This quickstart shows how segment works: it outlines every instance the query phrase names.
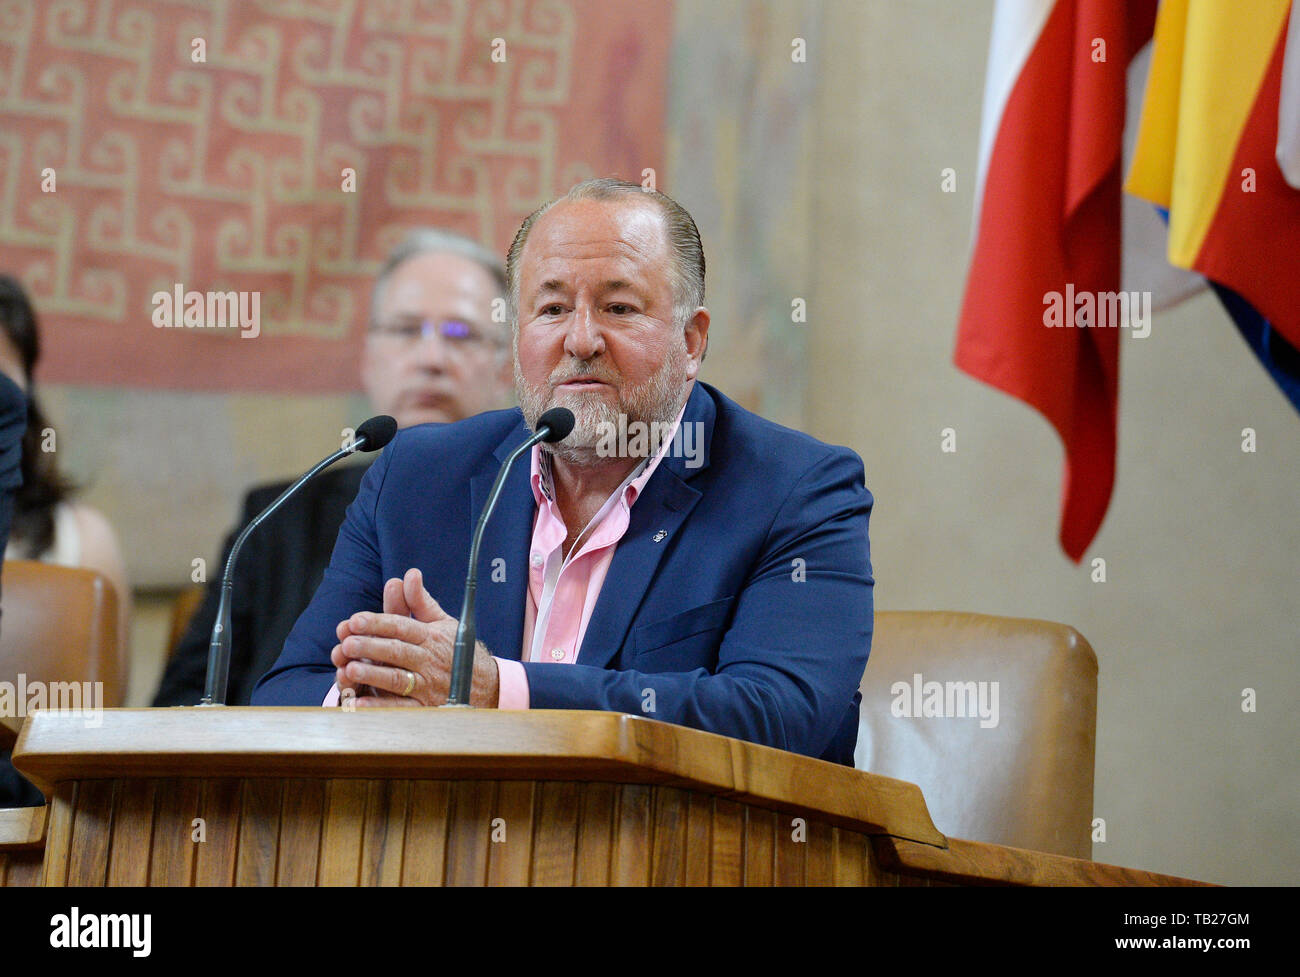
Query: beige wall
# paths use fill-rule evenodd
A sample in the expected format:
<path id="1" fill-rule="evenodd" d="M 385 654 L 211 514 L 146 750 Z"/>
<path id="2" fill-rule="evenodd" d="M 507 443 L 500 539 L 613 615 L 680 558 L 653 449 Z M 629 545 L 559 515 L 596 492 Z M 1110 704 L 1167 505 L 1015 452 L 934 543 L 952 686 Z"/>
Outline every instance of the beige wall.
<path id="1" fill-rule="evenodd" d="M 1227 883 L 1295 883 L 1300 876 L 1296 701 L 1300 698 L 1300 519 L 1300 420 L 1255 361 L 1216 301 L 1206 295 L 1155 317 L 1149 338 L 1123 342 L 1119 475 L 1107 521 L 1081 567 L 1068 562 L 1055 542 L 1062 454 L 1054 431 L 1032 410 L 957 371 L 950 361 L 969 248 L 979 117 L 993 0 L 845 0 L 826 4 L 816 121 L 811 286 L 805 427 L 820 438 L 853 446 L 863 457 L 876 503 L 872 533 L 878 607 L 971 610 L 1068 622 L 1090 639 L 1100 663 L 1095 815 L 1106 820 L 1106 843 L 1093 846 L 1095 859 Z M 958 193 L 941 193 L 940 170 L 951 165 L 958 172 Z M 1245 426 L 1258 431 L 1258 453 L 1242 454 L 1240 433 Z M 1092 583 L 1088 560 L 1104 557 L 1108 582 Z M 940 452 L 940 430 L 957 430 L 957 453 Z M 1242 713 L 1242 689 L 1257 690 L 1258 712 Z"/>

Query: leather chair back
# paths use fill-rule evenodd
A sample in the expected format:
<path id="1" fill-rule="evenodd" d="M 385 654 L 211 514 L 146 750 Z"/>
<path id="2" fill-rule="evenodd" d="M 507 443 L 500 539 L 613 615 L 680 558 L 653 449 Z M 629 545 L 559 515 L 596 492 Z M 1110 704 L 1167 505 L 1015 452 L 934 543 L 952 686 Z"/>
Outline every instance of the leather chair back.
<path id="1" fill-rule="evenodd" d="M 25 674 L 27 682 L 103 682 L 103 708 L 121 706 L 127 693 L 128 661 L 118 642 L 118 595 L 108 579 L 96 571 L 28 561 L 5 561 L 0 579 L 0 681 L 18 683 L 18 675 Z"/>
<path id="2" fill-rule="evenodd" d="M 924 793 L 934 824 L 947 836 L 1091 859 L 1098 660 L 1088 642 L 1071 627 L 1055 623 L 954 612 L 879 612 L 876 617 L 871 655 L 860 686 L 863 698 L 855 764 L 859 769 L 916 783 Z"/>
<path id="3" fill-rule="evenodd" d="M 179 592 L 173 601 L 170 622 L 170 631 L 168 640 L 166 662 L 170 662 L 175 655 L 180 643 L 187 631 L 191 620 L 203 601 L 205 590 L 200 586 L 191 586 Z"/>

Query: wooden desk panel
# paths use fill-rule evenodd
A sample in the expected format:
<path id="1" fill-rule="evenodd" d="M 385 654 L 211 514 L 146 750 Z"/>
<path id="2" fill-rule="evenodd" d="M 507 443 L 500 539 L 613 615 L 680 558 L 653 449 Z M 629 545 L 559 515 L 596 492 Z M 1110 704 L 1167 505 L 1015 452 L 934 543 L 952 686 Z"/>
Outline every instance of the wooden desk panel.
<path id="1" fill-rule="evenodd" d="M 789 753 L 636 717 L 596 712 L 389 711 L 217 708 L 105 711 L 103 724 L 90 732 L 79 717 L 41 712 L 27 721 L 15 749 L 16 765 L 51 796 L 42 880 L 45 885 L 704 885 L 1150 885 L 1195 884 L 1184 880 L 1058 856 L 946 838 L 934 828 L 918 787 Z M 16 815 L 10 833 L 37 844 L 32 814 L 21 829 Z M 10 874 L 31 880 L 31 856 Z M 0 856 L 12 859 L 17 849 L 0 844 Z"/>
<path id="2" fill-rule="evenodd" d="M 26 886 L 39 884 L 42 868 L 48 807 L 37 807 L 0 810 L 0 886 Z"/>
<path id="3" fill-rule="evenodd" d="M 783 885 L 899 884 L 899 872 L 885 870 L 866 836 L 814 821 L 806 835 L 789 827 L 790 817 L 754 807 L 734 816 L 735 803 L 680 788 L 582 782 L 463 781 L 459 782 L 322 780 L 304 792 L 300 781 L 251 778 L 204 783 L 194 780 L 119 780 L 86 782 L 60 794 L 52 804 L 51 836 L 67 837 L 66 846 L 51 848 L 43 882 L 48 885 L 483 885 L 681 885 L 687 882 L 686 865 L 694 866 L 693 884 Z M 193 807 L 161 802 L 145 809 L 139 798 L 195 797 Z M 693 811 L 701 829 L 688 834 L 683 828 Z M 204 841 L 194 841 L 196 817 L 202 821 Z"/>

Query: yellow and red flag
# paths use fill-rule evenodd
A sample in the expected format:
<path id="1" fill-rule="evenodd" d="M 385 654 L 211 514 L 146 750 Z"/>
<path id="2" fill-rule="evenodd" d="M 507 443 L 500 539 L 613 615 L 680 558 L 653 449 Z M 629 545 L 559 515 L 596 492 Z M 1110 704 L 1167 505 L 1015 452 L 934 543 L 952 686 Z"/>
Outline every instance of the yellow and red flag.
<path id="1" fill-rule="evenodd" d="M 1164 0 L 1159 9 L 1152 59 L 1136 149 L 1125 190 L 1166 210 L 1169 219 L 1168 258 L 1172 265 L 1200 272 L 1213 284 L 1247 342 L 1295 406 L 1300 409 L 1300 233 L 1300 22 L 1289 0 L 1245 0 L 1240 3 Z"/>

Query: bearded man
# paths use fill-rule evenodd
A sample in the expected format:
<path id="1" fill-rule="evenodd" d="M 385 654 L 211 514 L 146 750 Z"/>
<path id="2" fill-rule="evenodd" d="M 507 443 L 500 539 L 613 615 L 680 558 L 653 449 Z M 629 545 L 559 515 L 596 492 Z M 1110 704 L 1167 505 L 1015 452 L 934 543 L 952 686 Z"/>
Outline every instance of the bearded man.
<path id="1" fill-rule="evenodd" d="M 580 183 L 525 219 L 508 253 L 507 274 L 518 408 L 400 432 L 368 472 L 343 524 L 323 582 L 251 698 L 255 705 L 437 706 L 447 699 L 455 633 L 472 530 L 502 461 L 551 406 L 572 409 L 577 424 L 560 444 L 533 447 L 530 465 L 512 469 L 482 543 L 472 706 L 592 709 L 633 713 L 851 765 L 858 727 L 859 685 L 869 652 L 873 615 L 868 523 L 872 502 L 857 455 L 763 420 L 696 379 L 706 351 L 710 316 L 703 304 L 705 260 L 691 215 L 668 196 L 614 179 Z M 612 430 L 655 432 L 651 437 L 609 437 Z"/>

